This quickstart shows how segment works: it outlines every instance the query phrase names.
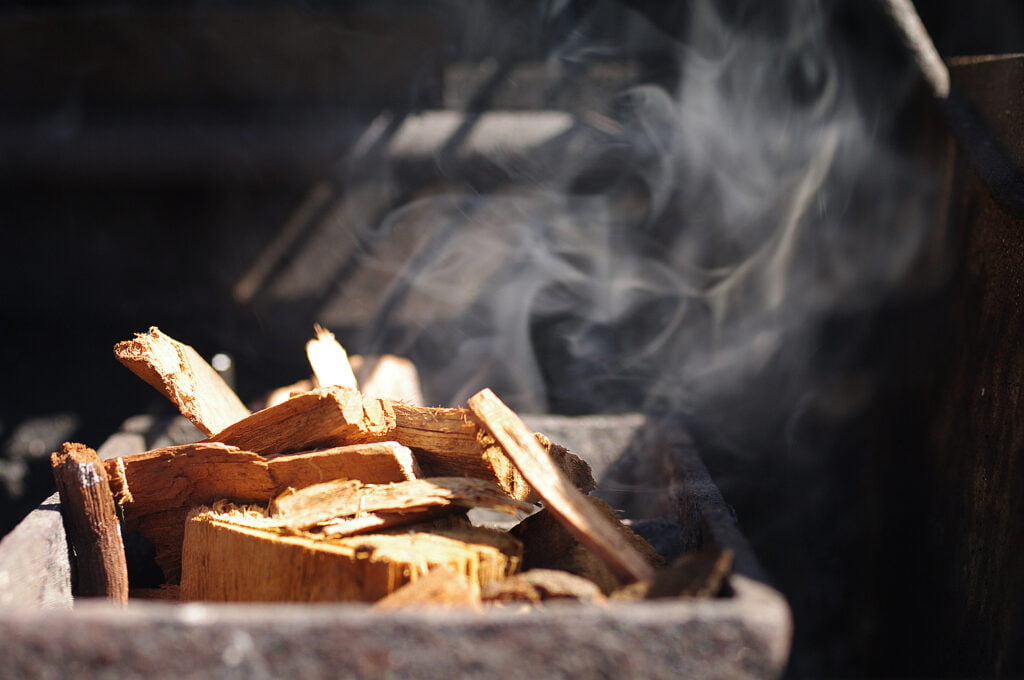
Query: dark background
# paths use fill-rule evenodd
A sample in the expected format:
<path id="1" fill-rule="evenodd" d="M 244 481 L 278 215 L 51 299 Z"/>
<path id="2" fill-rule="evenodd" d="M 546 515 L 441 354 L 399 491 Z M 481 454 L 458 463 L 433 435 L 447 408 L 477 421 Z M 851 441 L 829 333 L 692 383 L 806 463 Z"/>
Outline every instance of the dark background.
<path id="1" fill-rule="evenodd" d="M 594 9 L 580 1 L 552 16 L 542 3 L 221 3 L 191 3 L 185 11 L 115 3 L 92 3 L 88 9 L 61 3 L 6 4 L 0 11 L 0 301 L 6 331 L 0 350 L 4 381 L 0 406 L 0 534 L 52 491 L 47 456 L 64 439 L 97 446 L 131 414 L 168 411 L 156 394 L 115 362 L 110 347 L 153 324 L 196 347 L 205 357 L 223 351 L 234 356 L 238 391 L 246 400 L 305 376 L 301 346 L 316 319 L 304 301 L 238 303 L 231 290 L 293 214 L 315 182 L 333 177 L 360 135 L 379 113 L 446 107 L 443 67 L 457 61 L 512 60 L 543 56 Z M 885 455 L 919 444 L 933 407 L 928 376 L 954 348 L 939 342 L 924 352 L 916 341 L 950 329 L 940 286 L 887 303 L 856 319 L 832 318 L 820 330 L 822 344 L 855 331 L 863 336 L 850 354 L 817 356 L 829 370 L 870 370 L 887 377 L 868 411 L 815 435 L 830 448 L 819 468 L 791 467 L 763 441 L 750 443 L 769 452 L 745 475 L 722 459 L 723 488 L 766 567 L 793 603 L 797 630 L 792 676 L 884 677 L 987 676 L 995 672 L 989 660 L 968 658 L 947 665 L 939 654 L 947 631 L 921 624 L 902 603 L 929 601 L 931 594 L 904 599 L 906 589 L 920 588 L 899 548 L 899 533 L 914 534 L 928 490 L 907 488 L 903 470 L 861 453 L 868 449 Z M 1011 0 L 972 2 L 918 2 L 920 12 L 943 55 L 1024 52 L 1024 10 Z M 863 44 L 881 82 L 907 67 L 868 2 L 837 9 L 837 30 L 851 44 Z M 671 81 L 671 60 L 657 46 L 634 44 L 629 29 L 592 19 L 643 64 L 649 79 Z M 686 23 L 685 4 L 627 3 L 670 32 Z M 1006 677 L 1024 672 L 1011 664 L 999 667 Z M 570 397 L 555 409 L 579 411 Z M 359 334 L 342 338 L 360 352 Z M 742 15 L 746 3 L 726 2 Z M 785 519 L 767 523 L 765 511 Z M 948 593 L 934 592 L 935 607 Z"/>

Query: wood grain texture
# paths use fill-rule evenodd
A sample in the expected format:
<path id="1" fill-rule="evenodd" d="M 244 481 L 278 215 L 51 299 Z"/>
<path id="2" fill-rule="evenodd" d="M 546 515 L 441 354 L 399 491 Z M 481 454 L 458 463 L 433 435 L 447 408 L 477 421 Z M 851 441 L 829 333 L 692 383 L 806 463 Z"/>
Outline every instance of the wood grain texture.
<path id="1" fill-rule="evenodd" d="M 550 511 L 564 523 L 576 537 L 596 554 L 626 583 L 653 577 L 653 569 L 643 557 L 619 532 L 611 522 L 587 501 L 587 497 L 574 486 L 560 469 L 555 465 L 534 434 L 491 390 L 485 389 L 468 399 L 468 407 L 481 427 L 487 430 L 501 446 L 525 479 L 545 502 Z"/>
<path id="2" fill-rule="evenodd" d="M 299 394 L 283 402 L 254 413 L 211 436 L 208 441 L 224 443 L 266 456 L 274 456 L 306 450 L 389 440 L 395 428 L 395 414 L 387 400 L 364 397 L 354 389 L 330 387 Z"/>
<path id="3" fill-rule="evenodd" d="M 52 469 L 60 497 L 62 514 L 73 556 L 77 596 L 82 597 L 102 597 L 117 602 L 125 602 L 128 597 L 128 574 L 120 527 L 103 463 L 94 450 L 81 444 L 65 443 L 59 452 L 51 454 Z"/>
<path id="4" fill-rule="evenodd" d="M 315 327 L 316 337 L 308 341 L 305 348 L 308 360 L 313 372 L 316 387 L 327 387 L 336 386 L 357 389 L 358 385 L 346 350 L 336 339 L 333 333 L 318 325 Z"/>
<path id="5" fill-rule="evenodd" d="M 206 434 L 210 435 L 249 415 L 249 411 L 223 379 L 193 348 L 166 335 L 154 326 L 145 334 L 136 334 L 135 338 L 115 345 L 114 354 L 120 362 L 175 404 L 180 412 Z"/>
<path id="6" fill-rule="evenodd" d="M 454 509 L 480 507 L 511 513 L 529 513 L 534 509 L 533 505 L 508 498 L 497 486 L 479 479 L 450 477 L 446 478 L 429 478 L 389 484 L 364 484 L 356 480 L 340 480 L 318 484 L 301 489 L 286 491 L 272 500 L 269 507 L 270 515 L 297 529 L 307 529 L 337 518 L 351 517 L 364 513 L 397 513 L 443 507 Z"/>
<path id="7" fill-rule="evenodd" d="M 219 512 L 203 507 L 192 513 L 187 521 L 183 554 L 181 594 L 182 600 L 315 602 L 320 601 L 375 601 L 440 566 L 446 566 L 465 576 L 477 593 L 481 585 L 506 576 L 518 569 L 520 549 L 514 539 L 481 529 L 357 536 L 352 538 L 324 539 L 309 534 L 284 535 L 241 513 Z"/>
<path id="8" fill-rule="evenodd" d="M 105 461 L 111 489 L 121 506 L 127 527 L 137 530 L 155 546 L 157 563 L 170 582 L 176 582 L 180 573 L 180 555 L 185 519 L 191 508 L 223 499 L 230 499 L 236 502 L 265 502 L 289 488 L 297 488 L 327 479 L 361 475 L 381 483 L 404 481 L 415 471 L 409 450 L 394 444 L 357 445 L 289 455 L 269 460 L 255 453 L 217 442 L 201 442 L 149 451 Z"/>

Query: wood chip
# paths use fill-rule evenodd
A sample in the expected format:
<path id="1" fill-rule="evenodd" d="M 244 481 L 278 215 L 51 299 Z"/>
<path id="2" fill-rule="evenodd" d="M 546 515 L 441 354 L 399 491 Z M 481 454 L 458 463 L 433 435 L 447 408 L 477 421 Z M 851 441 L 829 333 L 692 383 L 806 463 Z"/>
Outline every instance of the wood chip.
<path id="1" fill-rule="evenodd" d="M 374 605 L 374 609 L 386 611 L 431 608 L 478 608 L 481 601 L 479 590 L 472 588 L 466 576 L 444 565 L 432 569 L 426 574 L 408 583 L 381 599 Z"/>
<path id="2" fill-rule="evenodd" d="M 191 508 L 226 498 L 242 503 L 266 502 L 289 488 L 297 488 L 327 479 L 358 475 L 382 483 L 407 480 L 415 471 L 410 451 L 394 443 L 361 445 L 288 455 L 269 460 L 255 453 L 217 442 L 200 443 L 168 447 L 105 461 L 111 489 L 121 505 L 127 527 L 138 531 L 156 547 L 156 562 L 170 582 L 176 582 L 180 572 L 180 559 L 185 519 Z"/>
<path id="3" fill-rule="evenodd" d="M 203 506 L 192 513 L 186 523 L 181 586 L 181 600 L 314 602 L 319 601 L 376 601 L 435 568 L 446 566 L 465 576 L 475 592 L 491 581 L 507 577 L 518 569 L 519 557 L 514 540 L 504 535 L 500 541 L 483 528 L 444 532 L 421 532 L 390 535 L 373 534 L 341 539 L 326 539 L 308 535 L 285 535 L 265 522 L 274 520 L 239 511 L 219 512 Z"/>
<path id="4" fill-rule="evenodd" d="M 541 569 L 562 571 L 582 577 L 596 584 L 607 596 L 622 586 L 612 569 L 547 508 L 545 508 L 524 520 L 511 530 L 512 535 L 522 541 L 524 546 L 523 568 L 529 570 Z M 619 534 L 654 568 L 665 567 L 665 561 L 650 544 L 622 523 L 614 509 L 601 499 L 587 496 L 585 500 L 611 523 Z"/>
<path id="5" fill-rule="evenodd" d="M 103 597 L 116 602 L 123 602 L 128 598 L 129 590 L 125 553 L 113 497 L 107 483 L 107 476 L 102 462 L 94 450 L 81 444 L 64 443 L 60 451 L 51 454 L 51 465 L 61 501 L 61 510 L 73 555 L 76 578 L 77 595 L 81 597 Z"/>
<path id="6" fill-rule="evenodd" d="M 364 484 L 356 480 L 340 480 L 318 484 L 297 490 L 288 490 L 272 500 L 269 507 L 269 514 L 296 529 L 308 529 L 336 518 L 355 516 L 363 512 L 378 513 L 398 513 L 436 507 L 472 508 L 481 507 L 513 514 L 520 513 L 528 514 L 534 509 L 532 505 L 511 499 L 496 486 L 482 480 L 467 478 L 428 478 L 390 484 Z"/>
<path id="7" fill-rule="evenodd" d="M 336 386 L 357 389 L 358 385 L 346 350 L 336 339 L 333 333 L 318 325 L 315 328 L 316 337 L 307 342 L 306 347 L 307 357 L 314 374 L 314 381 L 317 387 L 329 387 Z"/>
<path id="8" fill-rule="evenodd" d="M 595 583 L 585 578 L 559 570 L 539 569 L 531 569 L 502 580 L 489 583 L 481 593 L 481 599 L 486 602 L 505 603 L 523 603 L 538 604 L 550 600 L 578 600 L 592 602 L 601 602 L 605 600 L 605 596 Z"/>
<path id="9" fill-rule="evenodd" d="M 171 338 L 154 326 L 145 334 L 136 334 L 136 338 L 116 344 L 113 351 L 120 362 L 175 404 L 181 413 L 207 435 L 211 435 L 248 416 L 250 412 L 218 373 L 191 347 Z"/>
<path id="10" fill-rule="evenodd" d="M 586 496 L 577 489 L 554 463 L 531 431 L 514 412 L 498 399 L 491 390 L 485 389 L 468 399 L 468 407 L 482 428 L 488 431 L 501 446 L 525 479 L 545 502 L 550 511 L 572 531 L 576 537 L 602 559 L 624 583 L 653 577 L 653 569 L 638 551 L 622 536 L 611 522 L 586 501 Z"/>
<path id="11" fill-rule="evenodd" d="M 612 594 L 612 598 L 618 600 L 632 600 L 688 597 L 701 598 L 715 597 L 722 591 L 732 570 L 734 555 L 731 550 L 722 548 L 715 544 L 710 544 L 697 551 L 681 556 L 667 568 L 659 569 L 652 579 L 628 585 Z"/>
<path id="12" fill-rule="evenodd" d="M 280 404 L 263 409 L 233 424 L 209 438 L 210 442 L 220 442 L 267 456 L 273 456 L 313 449 L 396 439 L 390 435 L 395 429 L 395 415 L 388 400 L 365 398 L 356 390 L 332 386 L 297 395 Z"/>

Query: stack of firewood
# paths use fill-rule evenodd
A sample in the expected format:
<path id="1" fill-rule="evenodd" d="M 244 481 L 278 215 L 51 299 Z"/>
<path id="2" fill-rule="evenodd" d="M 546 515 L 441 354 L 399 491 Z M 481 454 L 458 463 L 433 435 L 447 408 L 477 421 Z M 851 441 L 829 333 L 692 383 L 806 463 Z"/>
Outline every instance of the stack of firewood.
<path id="1" fill-rule="evenodd" d="M 199 442 L 100 461 L 93 449 L 68 442 L 51 458 L 75 560 L 78 596 L 129 597 L 121 525 L 151 541 L 167 583 L 157 592 L 136 592 L 132 595 L 206 601 L 365 601 L 383 608 L 420 604 L 477 606 L 490 602 L 538 602 L 553 598 L 645 597 L 665 582 L 662 558 L 598 499 L 588 495 L 596 486 L 585 461 L 531 430 L 488 389 L 471 397 L 466 408 L 433 408 L 380 395 L 380 384 L 359 390 L 347 352 L 322 328 L 306 347 L 314 379 L 252 414 L 213 368 L 189 347 L 154 329 L 115 346 L 116 358 L 173 402 L 208 438 Z M 716 593 L 729 569 L 731 554 L 716 550 L 699 559 L 703 594 Z M 500 512 L 520 521 L 509 531 L 472 523 L 467 512 L 475 507 Z M 670 591 L 672 597 L 693 590 L 693 583 Z M 414 387 L 395 390 L 403 396 L 419 393 Z"/>

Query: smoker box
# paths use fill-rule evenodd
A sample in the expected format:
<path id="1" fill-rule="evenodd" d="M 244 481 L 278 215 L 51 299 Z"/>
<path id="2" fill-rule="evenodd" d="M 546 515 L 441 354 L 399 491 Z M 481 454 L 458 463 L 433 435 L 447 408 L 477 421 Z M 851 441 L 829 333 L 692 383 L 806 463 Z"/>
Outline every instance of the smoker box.
<path id="1" fill-rule="evenodd" d="M 72 600 L 68 555 L 56 494 L 48 499 L 0 543 L 0 677 L 207 677 L 408 677 L 412 678 L 501 677 L 774 678 L 783 672 L 790 647 L 791 619 L 786 601 L 765 580 L 749 547 L 686 433 L 634 415 L 526 418 L 528 424 L 588 459 L 602 485 L 597 492 L 616 504 L 664 512 L 671 535 L 665 537 L 677 550 L 688 551 L 713 541 L 736 552 L 735 568 L 723 597 L 701 600 L 683 599 L 597 605 L 562 604 L 529 611 L 512 608 L 476 612 L 440 611 L 377 612 L 355 604 L 267 605 L 173 603 L 133 599 L 125 609 L 98 601 Z M 133 418 L 100 449 L 104 456 L 124 455 L 156 445 L 179 442 L 190 433 L 178 424 L 158 425 L 149 417 Z M 659 484 L 641 488 L 629 481 L 660 468 Z"/>

